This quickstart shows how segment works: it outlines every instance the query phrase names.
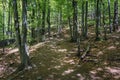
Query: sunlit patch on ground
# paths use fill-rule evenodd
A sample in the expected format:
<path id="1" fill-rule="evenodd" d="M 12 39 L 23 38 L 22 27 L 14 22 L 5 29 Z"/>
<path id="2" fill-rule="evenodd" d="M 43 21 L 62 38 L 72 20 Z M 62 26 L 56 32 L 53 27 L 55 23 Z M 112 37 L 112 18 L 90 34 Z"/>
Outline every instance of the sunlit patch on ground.
<path id="1" fill-rule="evenodd" d="M 107 36 L 111 39 L 106 40 L 108 41 L 101 40 L 103 41 L 94 41 L 93 38 L 94 33 L 91 33 L 92 36 L 89 36 L 91 42 L 90 43 L 90 47 L 91 47 L 90 51 L 90 55 L 86 57 L 86 61 L 82 61 L 79 59 L 81 58 L 76 56 L 78 46 L 74 43 L 69 42 L 69 39 L 66 39 L 66 37 L 68 38 L 69 37 L 67 33 L 65 36 L 65 38 L 53 37 L 52 37 L 48 39 L 44 42 L 40 42 L 39 44 L 34 45 L 29 48 L 30 54 L 31 52 L 30 57 L 33 64 L 34 65 L 35 65 L 33 69 L 26 71 L 16 77 L 16 80 L 37 80 L 41 79 L 46 80 L 104 80 L 108 79 L 107 80 L 113 79 L 111 80 L 119 80 L 120 78 L 120 69 L 119 64 L 120 66 L 119 58 L 120 54 L 120 49 L 119 34 L 117 35 L 113 35 L 111 38 L 110 36 L 112 35 Z M 18 49 L 14 49 L 9 51 L 10 55 L 4 54 L 0 59 L 0 75 L 1 79 L 5 77 L 12 72 L 14 72 L 20 62 L 18 54 Z M 82 51 L 84 52 L 86 47 L 88 44 L 88 40 L 86 40 L 81 42 L 81 53 Z M 113 37 L 115 38 L 113 39 L 112 39 Z M 80 64 L 77 63 L 81 62 L 80 63 Z"/>
<path id="2" fill-rule="evenodd" d="M 116 79 L 120 79 L 120 67 L 105 67 L 106 72 L 107 72 L 113 76 L 111 77 L 114 77 Z"/>
<path id="3" fill-rule="evenodd" d="M 62 73 L 63 76 L 68 75 L 74 71 L 73 69 L 69 69 L 65 71 Z"/>
<path id="4" fill-rule="evenodd" d="M 115 46 L 111 46 L 106 49 L 110 50 L 115 50 L 117 48 Z"/>

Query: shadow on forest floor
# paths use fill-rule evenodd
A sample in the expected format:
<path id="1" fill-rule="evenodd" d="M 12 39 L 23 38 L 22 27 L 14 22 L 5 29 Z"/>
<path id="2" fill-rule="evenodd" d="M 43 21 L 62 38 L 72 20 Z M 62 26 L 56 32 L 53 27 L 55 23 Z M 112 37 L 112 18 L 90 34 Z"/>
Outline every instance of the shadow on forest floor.
<path id="1" fill-rule="evenodd" d="M 22 72 L 18 75 L 16 74 L 10 75 L 11 73 L 15 71 L 19 63 L 20 63 L 19 56 L 17 51 L 19 51 L 17 49 L 11 50 L 5 54 L 3 55 L 1 55 L 0 62 L 0 79 L 6 80 L 8 75 L 12 76 L 10 77 L 15 77 L 15 80 L 119 80 L 120 78 L 120 34 L 119 32 L 117 33 L 109 34 L 108 36 L 108 40 L 106 41 L 103 40 L 99 41 L 95 41 L 92 39 L 91 38 L 90 45 L 91 45 L 90 54 L 93 56 L 87 56 L 84 61 L 79 61 L 81 60 L 77 57 L 76 56 L 77 51 L 77 47 L 76 43 L 73 43 L 69 42 L 69 39 L 67 34 L 65 34 L 64 38 L 60 38 L 52 37 L 44 42 L 42 42 L 31 47 L 30 50 L 31 54 L 30 55 L 31 60 L 34 65 L 34 68 Z M 81 48 L 84 49 L 88 43 L 88 40 L 86 40 L 81 42 Z M 93 36 L 89 37 L 92 38 Z M 66 37 L 67 35 L 67 39 Z M 9 56 L 8 54 L 9 52 Z"/>

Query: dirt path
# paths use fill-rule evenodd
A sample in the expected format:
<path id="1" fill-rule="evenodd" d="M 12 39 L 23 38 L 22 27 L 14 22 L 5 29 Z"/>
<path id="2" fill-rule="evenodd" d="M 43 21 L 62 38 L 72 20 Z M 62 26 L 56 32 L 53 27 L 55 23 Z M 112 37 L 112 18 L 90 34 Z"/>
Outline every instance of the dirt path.
<path id="1" fill-rule="evenodd" d="M 119 34 L 115 35 L 113 34 L 110 38 L 109 36 L 109 40 L 105 41 L 99 41 L 97 42 L 93 41 L 89 44 L 91 44 L 91 48 L 90 53 L 93 55 L 95 55 L 95 57 L 91 56 L 87 56 L 85 60 L 87 61 L 80 61 L 80 64 L 78 64 L 80 59 L 75 56 L 77 52 L 77 47 L 75 43 L 70 43 L 68 39 L 64 38 L 65 39 L 56 38 L 52 38 L 44 43 L 41 43 L 36 45 L 30 49 L 32 53 L 31 55 L 30 53 L 31 60 L 34 65 L 34 68 L 25 71 L 21 73 L 17 76 L 16 75 L 15 80 L 119 80 L 120 78 L 120 55 L 120 38 Z M 19 59 L 18 55 L 14 54 L 10 54 L 12 55 L 9 55 L 6 62 L 10 62 L 6 64 L 6 71 L 10 71 L 8 73 L 13 72 L 17 67 L 19 63 Z M 83 41 L 81 44 L 81 45 L 85 45 L 81 47 L 85 47 L 87 43 L 87 41 Z M 0 78 L 4 80 L 5 80 L 4 77 L 7 77 L 5 76 Z M 3 74 L 7 75 L 7 72 Z M 11 61 L 8 61 L 9 60 Z"/>

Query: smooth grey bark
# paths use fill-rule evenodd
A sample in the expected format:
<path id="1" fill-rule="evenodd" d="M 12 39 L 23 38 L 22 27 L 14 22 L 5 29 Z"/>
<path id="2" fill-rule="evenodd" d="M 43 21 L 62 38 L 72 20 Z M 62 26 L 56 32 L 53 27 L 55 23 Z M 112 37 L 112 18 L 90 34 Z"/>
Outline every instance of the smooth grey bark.
<path id="1" fill-rule="evenodd" d="M 73 42 L 77 42 L 78 35 L 78 31 L 77 20 L 77 1 L 75 0 L 73 0 Z"/>
<path id="2" fill-rule="evenodd" d="M 4 41 L 5 37 L 5 7 L 4 0 L 2 0 L 3 12 L 2 22 L 3 26 L 2 24 L 2 28 L 3 36 L 2 34 L 3 38 Z M 5 47 L 3 45 L 3 54 L 5 51 Z"/>
<path id="3" fill-rule="evenodd" d="M 110 34 L 112 32 L 112 28 L 111 19 L 111 11 L 110 4 L 110 0 L 108 0 L 108 6 L 109 18 L 109 28 Z"/>
<path id="4" fill-rule="evenodd" d="M 71 41 L 73 41 L 73 28 L 71 24 L 71 20 L 69 15 L 68 17 L 69 28 L 70 30 Z"/>
<path id="5" fill-rule="evenodd" d="M 40 12 L 41 14 L 41 9 L 40 0 L 37 1 L 39 1 L 37 5 L 38 5 L 36 12 L 37 10 L 37 21 L 38 19 L 37 26 L 37 41 L 39 44 L 40 40 L 41 37 L 40 36 L 40 30 L 41 20 L 41 16 Z"/>
<path id="6" fill-rule="evenodd" d="M 82 0 L 82 10 L 81 8 L 82 12 L 82 16 L 81 20 L 82 18 L 81 22 L 82 21 L 81 25 L 82 23 L 82 37 L 84 37 L 84 32 L 85 34 L 84 30 L 85 32 L 85 23 L 84 25 L 85 21 L 84 18 L 85 20 L 85 13 L 84 15 L 85 9 L 84 8 L 85 4 L 84 0 Z"/>
<path id="7" fill-rule="evenodd" d="M 8 8 L 9 6 L 8 15 L 8 22 L 7 33 L 10 40 L 11 35 L 10 37 L 11 33 L 10 26 L 11 21 L 10 17 L 11 19 L 11 0 L 9 0 Z"/>
<path id="8" fill-rule="evenodd" d="M 26 67 L 30 65 L 31 65 L 30 60 L 28 54 L 27 43 L 26 45 L 27 39 L 27 9 L 26 11 L 27 5 L 27 1 L 26 0 L 22 0 L 22 34 L 21 36 L 20 30 L 18 16 L 18 15 L 17 0 L 13 0 L 14 14 L 14 24 L 16 35 L 16 37 L 17 41 L 16 39 L 17 42 L 20 54 L 21 63 L 17 70 L 17 71 L 21 71 L 22 70 Z"/>
<path id="9" fill-rule="evenodd" d="M 71 18 L 70 14 L 71 10 L 70 11 L 71 4 L 72 4 L 70 0 L 67 0 L 67 6 L 68 18 L 68 25 L 70 30 L 70 34 L 71 40 L 69 41 L 73 41 L 73 27 L 71 23 Z"/>
<path id="10" fill-rule="evenodd" d="M 21 38 L 22 36 L 21 41 L 22 52 L 23 50 L 22 54 L 21 54 L 23 59 L 22 60 L 22 65 L 26 67 L 27 66 L 31 65 L 29 57 L 29 53 L 27 43 L 27 26 L 28 28 L 27 23 L 27 0 L 22 0 L 22 35 Z"/>
<path id="11" fill-rule="evenodd" d="M 42 41 L 46 40 L 45 39 L 45 22 L 46 18 L 45 20 L 46 14 L 46 0 L 43 0 L 43 4 L 42 15 L 42 29 L 41 31 Z"/>
<path id="12" fill-rule="evenodd" d="M 20 30 L 18 18 L 18 14 L 17 1 L 15 0 L 13 0 L 14 13 L 14 24 L 16 35 L 16 39 L 19 50 L 20 54 L 22 53 L 21 48 L 21 41 Z M 22 57 L 21 59 L 20 57 L 21 61 L 22 61 Z M 21 57 L 21 55 L 19 56 Z"/>
<path id="13" fill-rule="evenodd" d="M 50 16 L 50 0 L 48 0 L 48 10 L 47 17 L 48 29 L 48 35 L 50 38 L 51 33 L 51 29 Z"/>
<path id="14" fill-rule="evenodd" d="M 104 34 L 104 39 L 107 40 L 107 29 L 105 23 L 105 4 L 103 3 L 102 2 L 103 8 L 102 12 L 103 16 L 103 22 Z"/>
<path id="15" fill-rule="evenodd" d="M 62 30 L 62 6 L 59 10 L 59 13 L 58 20 L 59 18 L 58 22 L 59 20 L 58 31 L 58 35 L 61 36 Z"/>
<path id="16" fill-rule="evenodd" d="M 88 14 L 88 1 L 86 1 L 86 7 L 85 11 L 86 9 L 85 18 L 85 26 L 84 37 L 87 38 L 88 36 L 87 37 L 88 31 L 88 27 L 87 23 L 88 19 L 87 20 L 88 16 L 87 18 Z"/>
<path id="17" fill-rule="evenodd" d="M 113 25 L 113 31 L 116 31 L 118 28 L 118 0 L 115 0 L 114 3 L 114 12 Z"/>
<path id="18" fill-rule="evenodd" d="M 34 4 L 31 4 L 32 8 L 31 13 L 31 23 L 34 23 L 35 15 L 35 13 Z M 31 27 L 31 37 L 34 42 L 35 39 L 35 28 L 33 24 Z"/>
<path id="19" fill-rule="evenodd" d="M 100 20 L 99 9 L 99 0 L 97 0 L 96 5 L 96 31 L 95 29 L 96 36 L 96 40 L 99 40 L 99 24 Z"/>

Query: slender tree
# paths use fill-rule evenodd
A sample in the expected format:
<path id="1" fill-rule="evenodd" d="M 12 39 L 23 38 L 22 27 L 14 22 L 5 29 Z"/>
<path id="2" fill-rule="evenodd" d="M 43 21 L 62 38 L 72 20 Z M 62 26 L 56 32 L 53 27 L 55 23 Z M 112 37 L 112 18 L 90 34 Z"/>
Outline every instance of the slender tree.
<path id="1" fill-rule="evenodd" d="M 96 5 L 96 31 L 95 29 L 96 33 L 96 40 L 99 40 L 99 24 L 100 20 L 99 9 L 99 0 L 97 0 Z"/>
<path id="2" fill-rule="evenodd" d="M 104 34 L 104 39 L 107 40 L 107 31 L 105 23 L 105 6 L 104 2 L 102 2 L 103 8 L 102 7 L 103 11 L 102 9 L 103 18 L 103 22 Z"/>
<path id="3" fill-rule="evenodd" d="M 87 21 L 88 23 L 87 17 L 88 19 L 87 15 L 88 17 L 88 0 L 86 0 L 86 7 L 85 11 L 86 9 L 85 18 L 85 30 L 84 33 L 85 31 L 84 35 L 86 39 L 87 38 L 88 28 Z"/>
<path id="4" fill-rule="evenodd" d="M 26 45 L 27 37 L 27 8 L 26 10 L 27 6 L 27 1 L 26 0 L 22 0 L 22 35 L 20 34 L 20 30 L 18 16 L 18 15 L 17 0 L 13 0 L 14 14 L 14 24 L 16 33 L 16 37 L 19 49 L 20 55 L 21 63 L 17 70 L 19 71 L 24 69 L 26 67 L 30 65 L 31 65 L 30 60 L 28 54 L 27 43 Z"/>
<path id="5" fill-rule="evenodd" d="M 59 36 L 61 36 L 62 30 L 62 7 L 63 6 L 59 7 L 58 12 L 59 17 L 58 15 L 59 24 L 58 27 L 58 32 Z"/>
<path id="6" fill-rule="evenodd" d="M 48 0 L 48 10 L 47 17 L 48 29 L 48 35 L 50 38 L 51 32 L 50 34 L 51 29 L 50 18 L 50 0 Z"/>
<path id="7" fill-rule="evenodd" d="M 46 14 L 46 0 L 43 0 L 43 4 L 42 13 L 42 31 L 41 29 L 42 41 L 46 40 L 45 39 L 45 22 L 46 18 L 45 20 Z"/>
<path id="8" fill-rule="evenodd" d="M 34 27 L 35 21 L 35 9 L 34 5 L 35 7 L 35 2 L 31 2 L 32 9 L 31 12 L 31 23 L 33 23 L 31 26 L 31 37 L 34 41 L 35 37 L 35 25 Z"/>
<path id="9" fill-rule="evenodd" d="M 11 36 L 10 37 L 11 31 L 10 30 L 11 18 L 11 0 L 10 0 L 8 6 L 9 7 L 8 14 L 8 27 L 7 32 L 9 39 Z"/>
<path id="10" fill-rule="evenodd" d="M 40 35 L 40 31 L 41 19 L 41 7 L 40 0 L 37 0 L 37 42 L 40 42 L 40 37 L 41 39 Z"/>
<path id="11" fill-rule="evenodd" d="M 110 0 L 108 0 L 108 5 L 109 17 L 109 28 L 110 34 L 112 32 L 112 28 L 111 21 L 111 11 L 110 4 Z"/>
<path id="12" fill-rule="evenodd" d="M 70 12 L 71 8 L 71 4 L 72 4 L 70 0 L 67 0 L 67 8 L 68 16 L 67 14 L 68 18 L 68 22 L 70 31 L 71 41 L 73 41 L 73 27 L 71 23 L 71 16 Z"/>
<path id="13" fill-rule="evenodd" d="M 3 15 L 2 22 L 3 26 L 2 24 L 3 28 L 2 26 L 3 36 L 3 41 L 5 38 L 5 4 L 4 0 L 2 0 L 3 8 Z M 5 51 L 5 46 L 3 46 L 3 54 Z"/>
<path id="14" fill-rule="evenodd" d="M 85 10 L 84 6 L 85 8 L 85 4 L 84 0 L 82 0 L 82 8 L 81 6 L 82 10 L 81 8 L 82 12 L 82 19 L 81 17 L 82 21 L 81 19 L 82 23 L 81 22 L 82 26 L 82 34 L 83 38 L 84 36 L 85 31 L 84 33 L 85 29 L 84 27 L 85 27 L 84 21 L 85 23 L 84 17 L 85 19 L 85 13 L 84 15 Z"/>
<path id="15" fill-rule="evenodd" d="M 27 0 L 22 0 L 22 34 L 21 43 L 21 47 L 24 49 L 22 49 L 23 51 L 22 58 L 23 56 L 23 60 L 22 63 L 23 61 L 22 65 L 25 66 L 29 66 L 30 65 L 29 54 L 27 44 Z"/>
<path id="16" fill-rule="evenodd" d="M 78 33 L 77 20 L 77 0 L 73 0 L 73 42 L 77 42 Z"/>
<path id="17" fill-rule="evenodd" d="M 113 25 L 113 31 L 116 31 L 118 28 L 118 0 L 115 0 L 114 3 L 114 12 Z"/>

